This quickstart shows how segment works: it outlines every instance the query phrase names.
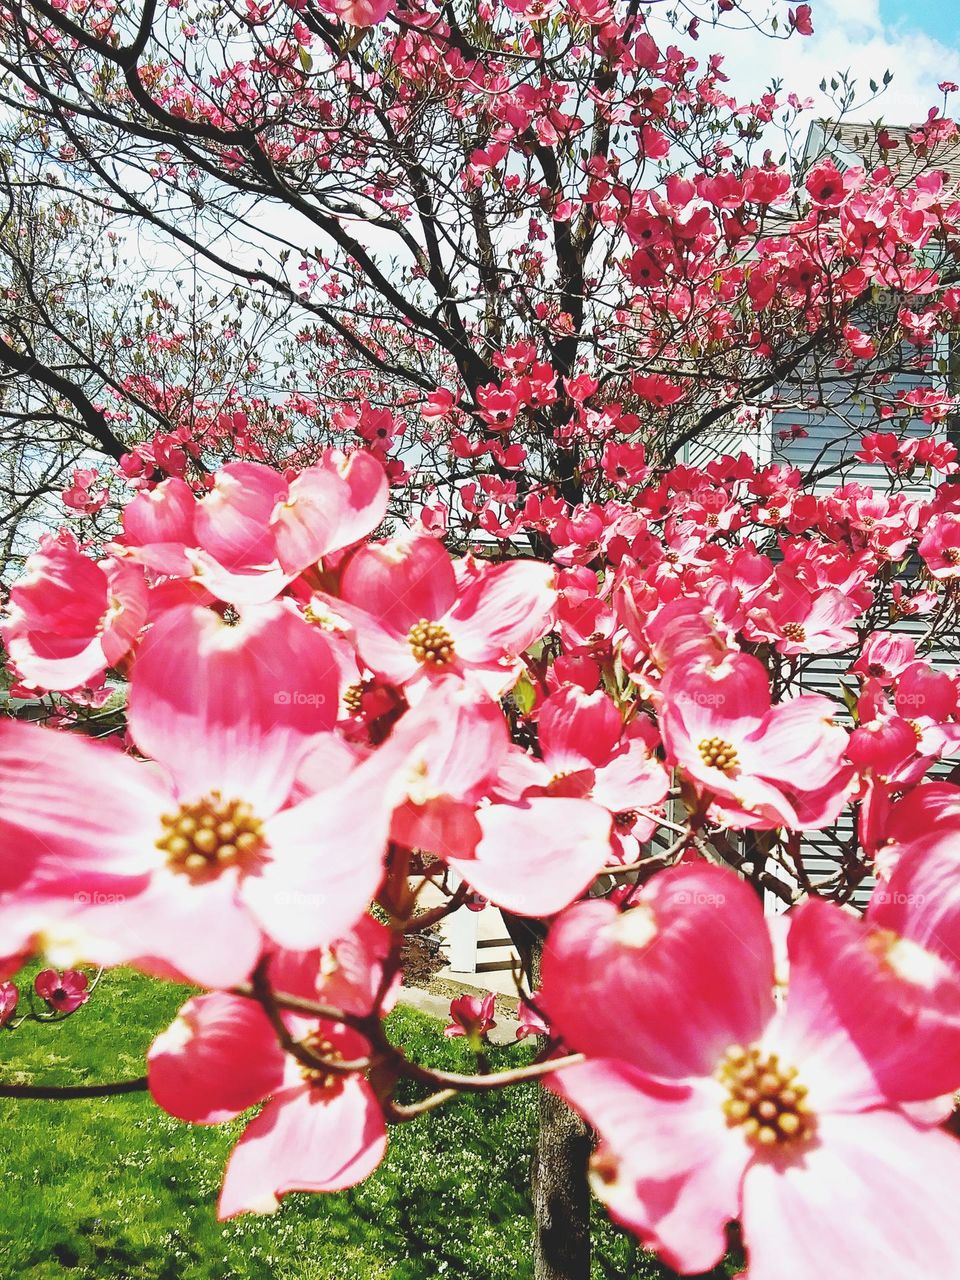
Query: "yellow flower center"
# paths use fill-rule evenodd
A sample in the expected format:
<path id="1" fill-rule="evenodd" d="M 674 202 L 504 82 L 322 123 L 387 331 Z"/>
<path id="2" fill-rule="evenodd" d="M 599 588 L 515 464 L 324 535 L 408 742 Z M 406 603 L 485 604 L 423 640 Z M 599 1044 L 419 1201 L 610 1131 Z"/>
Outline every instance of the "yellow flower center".
<path id="1" fill-rule="evenodd" d="M 453 659 L 455 651 L 453 638 L 442 624 L 422 619 L 411 628 L 407 638 L 415 659 L 422 664 L 440 667 L 446 665 Z"/>
<path id="2" fill-rule="evenodd" d="M 250 805 L 238 800 L 223 800 L 219 792 L 215 791 L 200 801 L 182 805 L 177 813 L 162 815 L 163 833 L 156 841 L 156 847 L 165 853 L 170 868 L 199 880 L 208 879 L 232 865 L 249 866 L 266 847 L 261 825 Z"/>
<path id="3" fill-rule="evenodd" d="M 803 643 L 806 639 L 806 633 L 804 627 L 798 623 L 788 623 L 783 626 L 784 636 L 789 640 L 795 643 Z"/>
<path id="4" fill-rule="evenodd" d="M 746 1048 L 735 1044 L 727 1050 L 714 1074 L 729 1093 L 722 1106 L 728 1127 L 742 1129 L 746 1138 L 754 1145 L 767 1149 L 809 1141 L 815 1132 L 815 1118 L 806 1104 L 807 1089 L 797 1081 L 797 1068 L 781 1066 L 777 1054 L 768 1054 L 756 1046 Z"/>
<path id="5" fill-rule="evenodd" d="M 343 695 L 343 703 L 346 710 L 350 715 L 359 715 L 362 709 L 362 699 L 364 691 L 364 687 L 363 683 L 358 681 L 347 688 Z"/>
<path id="6" fill-rule="evenodd" d="M 330 609 L 318 599 L 314 598 L 305 606 L 303 615 L 306 621 L 324 631 L 333 634 L 343 634 L 349 629 L 349 625 L 344 618 Z"/>
<path id="7" fill-rule="evenodd" d="M 726 773 L 731 773 L 739 766 L 738 755 L 733 745 L 718 737 L 714 736 L 700 741 L 698 749 L 705 765 L 716 768 Z"/>
<path id="8" fill-rule="evenodd" d="M 332 1066 L 320 1065 L 315 1067 L 300 1063 L 300 1069 L 303 1079 L 308 1083 L 315 1094 L 320 1093 L 327 1099 L 337 1096 L 343 1090 L 346 1075 Z M 343 1061 L 342 1055 L 326 1037 L 323 1032 L 318 1030 L 307 1035 L 300 1043 L 302 1047 L 326 1062 L 333 1063 Z"/>

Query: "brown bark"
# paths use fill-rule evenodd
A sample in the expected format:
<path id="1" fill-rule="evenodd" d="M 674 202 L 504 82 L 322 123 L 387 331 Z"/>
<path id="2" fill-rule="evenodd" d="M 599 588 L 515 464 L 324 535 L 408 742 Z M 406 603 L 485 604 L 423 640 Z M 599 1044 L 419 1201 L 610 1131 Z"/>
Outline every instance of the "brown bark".
<path id="1" fill-rule="evenodd" d="M 590 1280 L 591 1239 L 590 1234 L 590 1195 L 587 1173 L 592 1141 L 589 1129 L 557 1096 L 544 1087 L 539 1092 L 538 1132 L 532 1170 L 534 1280 Z M 526 960 L 534 989 L 539 983 L 543 938 L 527 932 L 529 943 Z"/>
<path id="2" fill-rule="evenodd" d="M 546 1089 L 540 1089 L 539 1126 L 532 1178 L 534 1213 L 534 1280 L 589 1280 L 591 1247 L 590 1230 L 590 1202 L 587 1171 L 591 1140 L 587 1127 L 557 1096 Z"/>

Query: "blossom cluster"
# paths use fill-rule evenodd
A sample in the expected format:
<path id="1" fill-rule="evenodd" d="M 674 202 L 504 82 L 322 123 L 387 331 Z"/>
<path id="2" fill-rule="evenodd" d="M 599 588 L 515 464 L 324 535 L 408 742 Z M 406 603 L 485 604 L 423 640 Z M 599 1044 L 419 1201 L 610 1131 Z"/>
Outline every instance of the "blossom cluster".
<path id="1" fill-rule="evenodd" d="M 58 727 L 0 721 L 0 977 L 39 951 L 58 964 L 124 965 L 201 987 L 148 1053 L 149 1085 L 158 1104 L 187 1122 L 220 1123 L 264 1102 L 228 1160 L 219 1213 L 272 1212 L 288 1191 L 343 1189 L 368 1175 L 385 1155 L 388 1121 L 413 1118 L 393 1093 L 405 1073 L 446 1090 L 444 1074 L 408 1060 L 383 1030 L 401 980 L 400 943 L 428 883 L 447 897 L 440 916 L 478 894 L 512 915 L 550 921 L 540 988 L 524 1007 L 524 1030 L 544 1038 L 531 1074 L 565 1097 L 598 1131 L 593 1184 L 612 1214 L 683 1272 L 705 1271 L 724 1254 L 726 1223 L 741 1219 L 754 1280 L 791 1275 L 853 1259 L 841 1274 L 950 1274 L 955 1265 L 948 1201 L 960 1154 L 941 1127 L 960 1083 L 960 789 L 928 773 L 960 740 L 957 681 L 925 660 L 896 618 L 945 614 L 956 602 L 960 504 L 947 484 L 924 500 L 847 485 L 821 497 L 805 491 L 796 472 L 734 458 L 658 471 L 626 498 L 555 508 L 552 561 L 454 556 L 422 517 L 385 536 L 389 481 L 374 453 L 330 451 L 298 473 L 244 461 L 221 469 L 201 496 L 178 476 L 135 493 L 114 541 L 96 551 L 64 533 L 44 540 L 13 590 L 2 633 L 23 694 L 59 693 Z M 864 919 L 821 897 L 802 869 L 802 834 L 832 826 L 844 812 L 855 817 L 858 874 L 879 878 Z M 102 743 L 79 731 L 94 692 L 125 699 L 125 731 Z M 804 663 L 826 653 L 846 665 L 847 701 L 802 689 Z M 478 1048 L 492 1023 L 492 1001 L 461 1000 L 448 1030 Z M 49 975 L 37 990 L 53 1008 L 74 1009 L 87 995 L 84 975 Z M 926 564 L 923 588 L 906 588 L 893 571 L 912 552 Z M 788 917 L 765 920 L 760 898 L 777 888 Z M 818 888 L 844 902 L 852 881 Z M 1 998 L 9 1021 L 17 1000 L 8 984 Z"/>

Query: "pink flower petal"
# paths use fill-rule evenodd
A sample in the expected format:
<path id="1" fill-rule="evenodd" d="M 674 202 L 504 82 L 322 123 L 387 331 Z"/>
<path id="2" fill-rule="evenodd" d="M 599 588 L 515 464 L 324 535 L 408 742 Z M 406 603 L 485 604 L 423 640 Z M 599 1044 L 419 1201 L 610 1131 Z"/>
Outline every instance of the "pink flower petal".
<path id="1" fill-rule="evenodd" d="M 271 528 L 275 541 L 277 558 L 284 571 L 295 574 L 316 563 L 336 540 L 339 487 L 337 476 L 321 467 L 315 466 L 306 469 L 291 483 L 287 499 L 274 512 Z"/>
<path id="2" fill-rule="evenodd" d="M 622 913 L 610 902 L 592 901 L 575 906 L 553 924 L 543 958 L 541 1000 L 553 1026 L 573 1048 L 598 1056 L 622 1058 L 651 1073 L 671 1077 L 711 1074 L 730 1045 L 758 1042 L 773 1013 L 773 952 L 760 904 L 754 893 L 732 873 L 699 862 L 660 872 L 640 894 L 637 905 Z"/>
<path id="3" fill-rule="evenodd" d="M 181 549 L 194 545 L 194 519 L 197 502 L 189 486 L 180 477 L 170 477 L 152 489 L 142 491 L 123 507 L 124 541 L 126 545 L 138 547 L 166 544 L 171 548 L 178 545 Z"/>
<path id="4" fill-rule="evenodd" d="M 435 538 L 422 537 L 362 547 L 352 558 L 343 575 L 342 592 L 345 602 L 363 607 L 382 628 L 399 637 L 404 644 L 410 628 L 420 620 L 436 621 L 444 616 L 455 600 L 456 588 L 453 567 L 448 553 Z"/>
<path id="5" fill-rule="evenodd" d="M 279 1208 L 279 1198 L 292 1191 L 335 1191 L 350 1187 L 368 1176 L 380 1164 L 386 1149 L 386 1133 L 382 1113 L 367 1082 L 353 1075 L 344 1081 L 341 1092 L 329 1098 L 305 1085 L 282 1090 L 248 1126 L 227 1163 L 217 1214 L 222 1220 L 244 1212 L 269 1213 Z"/>
<path id="6" fill-rule="evenodd" d="M 252 805 L 260 819 L 277 810 L 289 795 L 300 759 L 307 750 L 312 735 L 332 727 L 338 714 L 339 668 L 329 639 L 286 605 L 278 602 L 248 609 L 234 626 L 224 623 L 217 613 L 199 606 L 181 606 L 162 616 L 142 642 L 133 671 L 129 713 L 130 732 L 142 750 L 163 765 L 175 780 L 180 797 L 201 797 L 219 789 L 225 799 L 241 799 Z"/>
<path id="7" fill-rule="evenodd" d="M 669 775 L 658 759 L 649 753 L 645 743 L 635 738 L 622 750 L 596 771 L 593 793 L 594 800 L 615 812 L 623 812 L 638 806 L 645 808 L 658 805 L 666 796 L 669 786 Z"/>
<path id="8" fill-rule="evenodd" d="M 549 566 L 537 561 L 519 560 L 487 567 L 462 593 L 449 613 L 450 629 L 456 640 L 458 655 L 470 662 L 483 662 L 507 654 L 513 655 L 521 653 L 548 630 L 556 602 L 555 576 Z"/>
<path id="9" fill-rule="evenodd" d="M 43 1000 L 49 1000 L 53 993 L 60 985 L 60 974 L 54 969 L 48 968 L 38 972 L 34 980 L 34 990 Z"/>
<path id="10" fill-rule="evenodd" d="M 240 893 L 267 933 L 277 944 L 295 951 L 327 946 L 348 933 L 361 919 L 382 878 L 384 857 L 392 812 L 386 796 L 392 761 L 375 755 L 335 788 L 318 794 L 274 816 L 265 826 L 271 857 L 259 873 L 246 876 Z"/>
<path id="11" fill-rule="evenodd" d="M 240 606 L 264 604 L 273 600 L 283 591 L 294 575 L 285 572 L 279 567 L 229 570 L 206 552 L 202 550 L 190 553 L 190 563 L 196 582 L 208 591 L 216 599 Z M 154 566 L 163 571 L 161 565 Z"/>
<path id="12" fill-rule="evenodd" d="M 264 1011 L 254 1002 L 221 991 L 190 999 L 180 1010 L 173 1024 L 156 1038 L 147 1055 L 149 1086 L 154 1100 L 170 1114 L 187 1121 L 206 1124 L 228 1121 L 281 1088 L 284 1076 L 284 1055 Z"/>
<path id="13" fill-rule="evenodd" d="M 614 704 L 604 691 L 588 694 L 576 685 L 562 688 L 547 699 L 541 708 L 538 723 L 538 736 L 544 759 L 553 774 L 604 765 L 618 743 L 623 726 L 621 717 Z"/>
<path id="14" fill-rule="evenodd" d="M 115 748 L 74 735 L 3 719 L 0 723 L 0 889 L 17 887 L 69 896 L 82 888 L 109 887 L 112 879 L 145 876 L 159 858 L 152 845 L 162 830 L 161 815 L 170 808 L 170 794 L 154 771 Z"/>
<path id="15" fill-rule="evenodd" d="M 847 732 L 831 720 L 837 709 L 829 699 L 813 694 L 805 694 L 774 707 L 761 726 L 741 746 L 744 767 L 766 778 L 792 784 L 796 790 L 815 791 L 830 784 L 837 772 L 848 742 Z"/>
<path id="16" fill-rule="evenodd" d="M 328 449 L 319 464 L 305 469 L 290 485 L 287 501 L 275 512 L 273 526 L 278 558 L 286 571 L 297 572 L 334 551 L 353 544 L 373 531 L 383 518 L 387 508 L 388 486 L 383 466 L 369 453 L 360 450 L 348 455 Z"/>
<path id="17" fill-rule="evenodd" d="M 750 1280 L 809 1280 L 812 1275 L 837 1280 L 942 1280 L 960 1273 L 960 1256 L 955 1227 L 956 1188 L 960 1183 L 960 1147 L 955 1140 L 937 1131 L 920 1132 L 905 1118 L 888 1111 L 873 1111 L 856 1116 L 822 1116 L 818 1122 L 819 1141 L 796 1162 L 779 1165 L 775 1159 L 755 1161 L 744 1176 L 742 1225 L 748 1250 Z"/>
<path id="18" fill-rule="evenodd" d="M 960 1088 L 960 974 L 953 974 L 942 961 L 908 944 L 900 957 L 883 936 L 831 904 L 812 898 L 791 913 L 788 939 L 790 983 L 785 1016 L 769 1036 L 783 1059 L 798 1067 L 814 1106 L 849 1112 L 892 1101 L 921 1101 Z"/>
<path id="19" fill-rule="evenodd" d="M 344 453 L 336 448 L 323 452 L 320 465 L 334 469 L 340 477 L 343 488 L 336 529 L 336 541 L 323 554 L 350 546 L 373 532 L 386 515 L 389 490 L 387 477 L 381 462 L 368 451 L 359 449 Z"/>
<path id="20" fill-rule="evenodd" d="M 377 996 L 380 992 L 385 969 L 390 965 L 394 949 L 394 933 L 369 915 L 364 915 L 350 931 L 323 950 L 301 951 L 278 950 L 270 957 L 269 976 L 274 989 L 306 999 L 324 1002 L 348 1013 L 364 1017 L 374 1011 Z M 393 1007 L 399 989 L 401 975 L 398 967 L 379 1006 L 386 1012 Z"/>
<path id="21" fill-rule="evenodd" d="M 87 961 L 108 966 L 128 964 L 155 975 L 212 987 L 230 987 L 248 978 L 259 957 L 263 939 L 254 917 L 240 899 L 235 869 L 227 871 L 207 882 L 195 883 L 162 865 L 139 891 L 92 894 L 59 928 L 75 941 Z"/>
<path id="22" fill-rule="evenodd" d="M 104 670 L 108 664 L 103 649 L 102 640 L 99 635 L 92 639 L 78 652 L 67 654 L 63 652 L 70 642 L 41 639 L 35 635 L 30 637 L 29 648 L 12 630 L 6 638 L 11 659 L 30 685 L 43 689 L 69 690 L 81 688 Z"/>
<path id="23" fill-rule="evenodd" d="M 109 580 L 110 608 L 105 617 L 101 642 L 107 666 L 114 666 L 128 653 L 147 619 L 149 597 L 142 570 L 137 566 L 120 561 L 105 562 L 104 567 Z"/>
<path id="24" fill-rule="evenodd" d="M 911 807 L 914 839 L 901 845 L 903 851 L 887 883 L 874 890 L 866 917 L 876 926 L 908 939 L 940 956 L 960 975 L 960 829 L 951 796 L 944 796 L 942 806 L 932 803 L 927 813 L 919 808 L 919 802 Z M 913 797 L 932 791 L 933 787 L 919 787 Z M 899 814 L 905 802 L 894 809 L 894 815 Z"/>
<path id="25" fill-rule="evenodd" d="M 228 570 L 267 568 L 275 563 L 274 543 L 268 527 L 274 508 L 286 500 L 288 489 L 286 480 L 270 467 L 250 462 L 235 462 L 225 466 L 217 472 L 212 489 L 196 507 L 195 526 L 200 547 Z"/>
<path id="26" fill-rule="evenodd" d="M 562 1096 L 599 1132 L 600 1143 L 591 1184 L 614 1218 L 657 1249 L 666 1262 L 685 1273 L 702 1272 L 714 1266 L 726 1251 L 725 1223 L 738 1216 L 740 1179 L 752 1153 L 745 1141 L 727 1127 L 722 1109 L 723 1088 L 712 1079 L 678 1082 L 654 1081 L 620 1062 L 600 1059 L 567 1068 L 548 1078 L 548 1085 Z"/>
<path id="27" fill-rule="evenodd" d="M 543 916 L 558 912 L 586 889 L 611 856 L 610 841 L 611 819 L 607 811 L 589 801 L 565 798 L 533 798 L 520 805 L 496 804 L 479 810 L 477 814 L 483 834 L 472 859 L 447 855 L 446 860 L 480 893 L 502 907 L 522 915 Z"/>
<path id="28" fill-rule="evenodd" d="M 415 804 L 441 795 L 473 803 L 480 800 L 510 748 L 509 735 L 501 709 L 474 683 L 445 676 L 429 687 L 417 705 L 403 716 L 389 738 L 389 750 L 407 774 L 408 793 Z"/>

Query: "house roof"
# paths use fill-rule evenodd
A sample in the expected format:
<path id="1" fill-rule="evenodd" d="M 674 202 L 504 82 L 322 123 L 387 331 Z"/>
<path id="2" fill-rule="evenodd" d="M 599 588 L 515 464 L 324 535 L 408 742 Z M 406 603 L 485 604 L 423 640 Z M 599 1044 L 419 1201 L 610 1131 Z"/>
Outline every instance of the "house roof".
<path id="1" fill-rule="evenodd" d="M 923 126 L 917 125 L 877 125 L 864 122 L 849 122 L 835 123 L 825 119 L 811 126 L 807 142 L 807 157 L 811 158 L 820 153 L 830 154 L 849 165 L 861 163 L 868 171 L 887 164 L 906 185 L 921 173 L 936 170 L 945 171 L 949 185 L 960 188 L 960 133 L 926 147 L 918 147 L 910 138 Z M 890 151 L 878 146 L 877 137 L 880 130 L 899 145 Z"/>

